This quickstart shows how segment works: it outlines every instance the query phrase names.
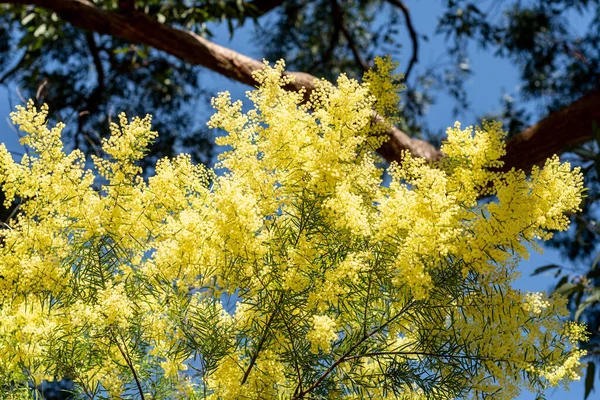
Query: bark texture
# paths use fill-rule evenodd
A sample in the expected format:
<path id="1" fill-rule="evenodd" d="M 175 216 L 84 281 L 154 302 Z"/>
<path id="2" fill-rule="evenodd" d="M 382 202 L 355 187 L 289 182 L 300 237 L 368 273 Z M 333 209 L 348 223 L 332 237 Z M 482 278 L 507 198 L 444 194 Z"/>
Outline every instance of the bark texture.
<path id="1" fill-rule="evenodd" d="M 594 123 L 600 124 L 600 89 L 586 95 L 565 107 L 550 114 L 535 124 L 508 140 L 506 149 L 507 153 L 503 159 L 505 162 L 504 171 L 512 168 L 528 170 L 534 165 L 542 165 L 546 159 L 554 155 L 563 153 L 573 146 L 589 141 L 592 137 Z"/>

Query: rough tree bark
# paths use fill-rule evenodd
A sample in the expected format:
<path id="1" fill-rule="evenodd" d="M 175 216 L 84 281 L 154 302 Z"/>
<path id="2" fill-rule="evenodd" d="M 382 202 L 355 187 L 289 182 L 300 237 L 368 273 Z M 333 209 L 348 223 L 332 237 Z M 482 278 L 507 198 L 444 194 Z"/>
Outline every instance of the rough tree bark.
<path id="1" fill-rule="evenodd" d="M 214 43 L 191 32 L 160 23 L 144 13 L 133 10 L 126 13 L 101 9 L 88 0 L 0 0 L 4 3 L 34 5 L 55 12 L 65 21 L 79 28 L 120 38 L 132 43 L 141 43 L 165 52 L 195 65 L 203 66 L 227 77 L 251 86 L 255 85 L 252 75 L 253 71 L 263 68 L 263 64 L 259 61 Z M 504 169 L 518 168 L 527 170 L 554 154 L 560 154 L 571 146 L 591 140 L 593 121 L 600 122 L 600 91 L 596 91 L 553 113 L 509 140 L 507 146 Z M 388 161 L 399 160 L 402 150 L 409 150 L 413 155 L 433 160 L 442 156 L 441 151 L 425 141 L 408 137 L 405 133 L 394 127 L 386 131 L 390 139 L 377 151 Z M 314 87 L 315 76 L 301 72 L 286 72 L 295 77 L 295 82 L 286 88 L 296 91 L 304 87 L 309 93 Z M 259 12 L 266 13 L 281 4 L 282 0 L 255 0 L 247 4 L 254 4 Z"/>

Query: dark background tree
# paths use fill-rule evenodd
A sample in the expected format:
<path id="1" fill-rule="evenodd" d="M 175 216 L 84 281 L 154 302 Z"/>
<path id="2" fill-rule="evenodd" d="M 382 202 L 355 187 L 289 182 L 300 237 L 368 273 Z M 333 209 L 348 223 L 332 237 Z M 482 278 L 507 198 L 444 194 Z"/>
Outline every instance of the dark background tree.
<path id="1" fill-rule="evenodd" d="M 591 354 L 586 381 L 586 397 L 592 389 L 596 365 L 600 360 L 600 276 L 598 242 L 600 231 L 597 227 L 600 157 L 600 0 L 471 1 L 467 0 L 441 0 L 443 12 L 438 21 L 437 32 L 445 37 L 451 62 L 441 66 L 426 66 L 419 75 L 414 67 L 419 61 L 419 47 L 426 39 L 412 20 L 408 1 L 389 0 L 2 0 L 0 7 L 0 84 L 19 86 L 25 96 L 50 105 L 54 115 L 70 124 L 65 138 L 88 153 L 99 153 L 100 138 L 107 136 L 107 124 L 120 110 L 134 116 L 152 110 L 155 128 L 162 133 L 153 147 L 150 160 L 183 151 L 190 152 L 196 161 L 208 163 L 214 151 L 195 109 L 209 99 L 198 73 L 203 67 L 252 86 L 251 72 L 262 67 L 262 63 L 212 42 L 208 22 L 225 21 L 232 36 L 247 21 L 255 22 L 263 56 L 270 60 L 284 58 L 298 81 L 288 89 L 311 88 L 314 76 L 332 78 L 342 72 L 358 77 L 367 69 L 375 55 L 390 53 L 402 59 L 407 87 L 402 106 L 403 123 L 388 132 L 392 140 L 379 151 L 388 161 L 398 159 L 401 150 L 407 149 L 420 156 L 435 159 L 441 156 L 436 146 L 441 135 L 428 125 L 426 110 L 440 92 L 454 98 L 456 112 L 469 108 L 469 97 L 464 84 L 469 75 L 469 50 L 474 45 L 508 59 L 520 67 L 523 98 L 537 101 L 539 113 L 533 117 L 526 103 L 506 100 L 502 113 L 487 116 L 502 119 L 511 137 L 507 145 L 506 166 L 528 169 L 557 152 L 583 168 L 589 192 L 581 215 L 574 216 L 574 228 L 556 237 L 552 243 L 574 262 L 575 268 L 542 265 L 535 273 L 554 272 L 558 282 L 555 290 L 569 296 L 572 317 L 589 322 L 593 339 L 586 345 Z M 589 19 L 588 31 L 579 34 L 568 28 L 568 17 L 576 13 Z M 409 42 L 398 42 L 398 31 L 406 32 Z"/>

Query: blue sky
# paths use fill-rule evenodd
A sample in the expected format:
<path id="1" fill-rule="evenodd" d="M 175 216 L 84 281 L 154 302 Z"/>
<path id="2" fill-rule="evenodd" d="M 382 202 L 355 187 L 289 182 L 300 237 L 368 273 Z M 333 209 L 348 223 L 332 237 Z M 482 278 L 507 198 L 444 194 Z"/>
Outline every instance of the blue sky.
<path id="1" fill-rule="evenodd" d="M 486 113 L 500 110 L 500 99 L 504 93 L 509 94 L 519 102 L 518 82 L 519 70 L 508 60 L 493 56 L 489 51 L 482 51 L 472 48 L 470 54 L 470 67 L 474 73 L 465 84 L 472 105 L 471 109 L 457 117 L 465 125 L 470 125 L 478 122 L 476 118 Z M 437 61 L 445 54 L 444 40 L 433 34 L 437 23 L 437 14 L 433 11 L 440 5 L 440 1 L 406 1 L 410 9 L 415 27 L 420 34 L 427 34 L 430 38 L 430 42 L 421 42 L 420 61 L 414 74 Z M 532 254 L 530 260 L 520 264 L 523 277 L 515 283 L 515 287 L 529 291 L 543 291 L 548 289 L 557 281 L 551 276 L 528 277 L 535 267 L 548 264 L 564 262 L 554 249 L 545 249 L 544 255 Z M 229 40 L 229 34 L 225 26 L 217 26 L 211 29 L 215 34 L 216 42 L 258 59 L 263 57 L 255 45 L 256 41 L 251 24 L 247 24 L 244 28 L 237 31 L 232 41 Z M 5 142 L 10 151 L 20 152 L 17 135 L 8 122 L 8 114 L 11 110 L 9 99 L 20 104 L 16 88 L 10 88 L 11 96 L 4 87 L 0 87 L 0 142 Z M 210 71 L 202 72 L 202 80 L 215 95 L 218 91 L 229 90 L 234 99 L 243 98 L 248 87 L 230 80 Z M 437 104 L 431 107 L 428 120 L 432 128 L 444 128 L 453 124 L 456 118 L 452 114 L 452 103 L 450 97 L 439 95 Z M 547 398 L 559 400 L 566 399 L 583 399 L 583 383 L 572 383 L 570 393 L 560 389 L 548 391 Z M 580 17 L 574 15 L 571 22 L 573 26 L 582 26 Z M 535 399 L 534 395 L 524 394 L 518 398 L 524 400 Z M 398 34 L 408 44 L 408 35 L 403 31 Z M 408 61 L 397 57 L 402 70 Z M 204 116 L 208 120 L 209 112 Z M 531 111 L 536 110 L 532 104 Z"/>

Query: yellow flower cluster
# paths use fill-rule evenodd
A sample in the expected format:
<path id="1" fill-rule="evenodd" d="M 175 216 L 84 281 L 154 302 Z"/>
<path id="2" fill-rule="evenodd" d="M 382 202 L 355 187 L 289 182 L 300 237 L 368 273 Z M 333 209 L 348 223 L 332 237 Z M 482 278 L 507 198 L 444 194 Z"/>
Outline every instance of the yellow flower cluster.
<path id="1" fill-rule="evenodd" d="M 544 294 L 540 292 L 529 292 L 524 295 L 523 301 L 524 299 L 523 308 L 526 312 L 530 312 L 536 314 L 541 314 L 543 310 L 549 307 L 551 303 L 547 300 L 544 300 Z"/>
<path id="2" fill-rule="evenodd" d="M 47 128 L 47 108 L 19 107 L 11 117 L 25 134 L 23 142 L 32 151 L 18 163 L 0 145 L 0 186 L 7 196 L 6 207 L 19 200 L 18 214 L 0 234 L 0 385 L 69 376 L 81 393 L 115 397 L 141 393 L 153 398 L 263 399 L 268 398 L 446 398 L 493 395 L 497 399 L 513 398 L 524 388 L 538 391 L 579 377 L 583 353 L 576 344 L 585 337 L 583 326 L 562 324 L 566 301 L 512 289 L 517 262 L 527 255 L 527 246 L 569 226 L 564 213 L 578 211 L 583 189 L 581 173 L 554 157 L 528 175 L 521 171 L 499 172 L 505 135 L 498 123 L 485 122 L 482 127 L 451 127 L 442 149 L 447 156 L 435 164 L 403 154 L 402 162 L 388 167 L 391 183 L 385 187 L 380 159 L 374 152 L 384 140 L 382 133 L 397 110 L 399 82 L 389 77 L 395 66 L 389 59 L 378 59 L 361 83 L 342 75 L 334 85 L 321 79 L 309 95 L 284 91 L 290 80 L 281 61 L 254 74 L 259 88 L 247 94 L 255 107 L 247 112 L 225 92 L 212 101 L 216 110 L 208 125 L 227 131 L 216 143 L 231 148 L 220 156 L 221 175 L 193 164 L 187 155 L 158 161 L 152 177 L 143 178 L 138 163 L 157 134 L 151 130 L 150 118 L 127 120 L 123 114 L 102 145 L 107 158 L 93 158 L 94 174 L 78 150 L 65 155 L 60 138 L 61 124 Z"/>
<path id="3" fill-rule="evenodd" d="M 313 315 L 313 325 L 311 330 L 307 334 L 307 339 L 311 344 L 311 350 L 313 353 L 317 353 L 321 350 L 327 353 L 330 351 L 332 342 L 336 340 L 338 337 L 335 331 L 335 322 L 328 315 Z"/>

